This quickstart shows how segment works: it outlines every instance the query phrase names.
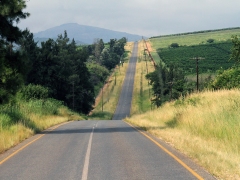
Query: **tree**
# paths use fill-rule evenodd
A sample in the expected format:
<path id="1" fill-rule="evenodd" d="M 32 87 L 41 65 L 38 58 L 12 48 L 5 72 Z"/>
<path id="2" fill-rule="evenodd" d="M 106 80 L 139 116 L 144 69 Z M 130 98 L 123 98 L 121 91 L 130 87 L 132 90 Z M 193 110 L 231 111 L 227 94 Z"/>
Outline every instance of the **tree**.
<path id="1" fill-rule="evenodd" d="M 39 74 L 34 73 L 34 69 L 37 69 L 39 65 L 37 62 L 37 60 L 39 53 L 39 49 L 37 45 L 37 42 L 34 41 L 33 34 L 27 29 L 23 31 L 23 33 L 22 37 L 18 41 L 19 47 L 19 51 L 20 51 L 24 54 L 25 54 L 28 60 L 23 67 L 24 67 L 25 74 L 26 72 L 24 79 L 25 77 L 26 84 L 28 84 L 35 76 L 39 77 Z"/>
<path id="2" fill-rule="evenodd" d="M 146 75 L 146 78 L 150 80 L 150 84 L 152 85 L 153 95 L 154 96 L 153 103 L 158 107 L 163 103 L 169 100 L 176 99 L 183 95 L 187 93 L 186 91 L 187 91 L 185 86 L 187 81 L 186 80 L 183 72 L 179 67 L 172 64 L 171 63 L 170 67 L 162 66 L 164 65 L 159 65 L 157 66 L 155 71 L 150 73 Z"/>
<path id="3" fill-rule="evenodd" d="M 50 38 L 47 42 L 42 42 L 41 47 L 38 51 L 36 61 L 33 61 L 33 67 L 30 72 L 33 76 L 29 79 L 29 83 L 41 85 L 49 89 L 50 96 L 56 99 L 64 102 L 67 106 L 71 107 L 78 112 L 87 113 L 92 110 L 92 106 L 94 102 L 94 90 L 92 82 L 90 80 L 90 74 L 85 64 L 88 57 L 87 48 L 77 49 L 74 39 L 70 42 L 66 30 L 63 35 L 59 35 L 56 41 Z"/>
<path id="4" fill-rule="evenodd" d="M 94 86 L 98 86 L 102 85 L 102 84 L 106 79 L 109 75 L 110 73 L 108 69 L 103 66 L 102 66 L 97 63 L 87 63 L 86 66 L 87 64 L 88 71 L 89 71 L 91 76 L 90 77 L 90 82 L 92 82 Z"/>
<path id="5" fill-rule="evenodd" d="M 8 102 L 9 98 L 14 95 L 24 82 L 24 77 L 26 73 L 25 64 L 26 66 L 28 60 L 26 55 L 20 51 L 13 49 L 13 42 L 17 45 L 19 40 L 23 34 L 22 32 L 16 25 L 20 20 L 28 17 L 30 13 L 25 13 L 22 11 L 26 6 L 24 0 L 11 0 L 13 1 L 5 0 L 1 0 L 0 7 L 0 55 L 0 66 L 1 64 L 0 73 L 0 103 Z"/>
<path id="6" fill-rule="evenodd" d="M 179 46 L 179 44 L 177 43 L 173 43 L 169 46 L 172 48 L 178 48 Z"/>
<path id="7" fill-rule="evenodd" d="M 239 40 L 237 36 L 232 36 L 232 41 L 233 45 L 232 49 L 231 60 L 233 60 L 238 63 L 240 62 L 240 38 Z"/>
<path id="8" fill-rule="evenodd" d="M 94 46 L 94 55 L 97 62 L 100 63 L 100 57 L 101 53 L 104 48 L 104 44 L 102 39 L 95 39 Z"/>
<path id="9" fill-rule="evenodd" d="M 235 66 L 226 70 L 224 70 L 220 69 L 215 79 L 210 83 L 209 82 L 209 87 L 215 89 L 225 89 L 240 88 L 240 83 L 239 85 L 240 77 L 240 69 L 238 64 L 237 66 Z M 240 39 L 236 36 L 232 36 L 232 44 L 233 42 L 232 52 L 230 60 L 234 60 L 237 64 L 238 63 L 240 62 Z"/>
<path id="10" fill-rule="evenodd" d="M 115 44 L 117 40 L 115 39 L 110 39 L 109 45 L 110 47 L 111 50 Z"/>
<path id="11" fill-rule="evenodd" d="M 116 61 L 115 63 L 113 58 L 112 60 L 113 55 L 108 48 L 106 48 L 102 51 L 100 59 L 101 64 L 107 68 L 109 70 L 110 70 L 116 66 Z"/>
<path id="12" fill-rule="evenodd" d="M 240 79 L 240 75 L 239 77 L 240 72 L 240 68 L 238 67 L 234 67 L 226 70 L 219 70 L 217 75 L 213 81 L 209 84 L 209 87 L 215 89 L 215 90 L 224 89 L 240 88 L 240 83 L 239 85 Z"/>
<path id="13" fill-rule="evenodd" d="M 152 85 L 153 95 L 154 97 L 153 102 L 158 108 L 163 102 L 163 96 L 164 86 L 163 75 L 162 77 L 163 73 L 163 68 L 160 64 L 160 66 L 157 66 L 155 71 L 150 73 L 146 75 L 146 78 L 150 80 L 150 85 Z"/>
<path id="14" fill-rule="evenodd" d="M 17 41 L 22 35 L 22 33 L 20 29 L 16 26 L 13 24 L 20 22 L 21 19 L 25 19 L 26 18 L 31 14 L 23 12 L 22 10 L 26 8 L 25 0 L 10 0 L 12 1 L 6 0 L 1 0 L 0 9 L 0 32 L 1 38 L 5 40 L 5 42 L 9 42 L 12 43 Z"/>

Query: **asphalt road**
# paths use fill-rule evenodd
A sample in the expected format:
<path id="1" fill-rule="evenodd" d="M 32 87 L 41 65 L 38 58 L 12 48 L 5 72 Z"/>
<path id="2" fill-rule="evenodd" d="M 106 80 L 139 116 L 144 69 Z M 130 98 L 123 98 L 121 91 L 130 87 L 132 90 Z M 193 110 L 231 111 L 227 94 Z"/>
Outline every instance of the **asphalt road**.
<path id="1" fill-rule="evenodd" d="M 130 59 L 128 67 L 124 81 L 122 89 L 118 103 L 116 110 L 112 119 L 115 120 L 121 120 L 125 118 L 130 115 L 130 111 L 131 107 L 132 96 L 134 81 L 136 65 L 137 60 L 138 48 L 138 43 L 136 42 L 135 41 L 134 45 L 131 58 Z"/>
<path id="2" fill-rule="evenodd" d="M 164 145 L 170 152 L 175 154 L 188 167 L 194 170 L 194 174 L 175 159 L 165 152 L 156 144 L 127 124 L 123 121 L 115 120 L 110 121 L 106 120 L 99 121 L 77 121 L 68 123 L 57 128 L 51 131 L 47 131 L 37 135 L 22 143 L 8 152 L 0 156 L 0 179 L 3 180 L 57 180 L 75 180 L 79 179 L 84 180 L 140 180 L 157 180 L 164 179 L 181 180 L 200 179 L 199 177 L 206 179 L 213 179 L 211 176 L 193 163 L 187 158 L 165 145 Z M 9 156 L 24 146 L 27 146 L 21 150 L 5 161 Z M 26 144 L 41 136 L 43 136 L 29 145 Z"/>
<path id="3" fill-rule="evenodd" d="M 173 180 L 214 179 L 214 178 L 186 157 L 172 148 L 168 145 L 160 140 L 154 138 L 149 135 L 145 135 L 123 121 L 117 120 L 129 114 L 129 109 L 128 112 L 121 113 L 117 113 L 116 120 L 80 121 L 71 122 L 58 126 L 54 127 L 32 137 L 15 147 L 0 156 L 0 180 L 80 180 Z M 128 88 L 126 84 L 123 89 Z M 129 96 L 124 97 L 129 100 Z"/>

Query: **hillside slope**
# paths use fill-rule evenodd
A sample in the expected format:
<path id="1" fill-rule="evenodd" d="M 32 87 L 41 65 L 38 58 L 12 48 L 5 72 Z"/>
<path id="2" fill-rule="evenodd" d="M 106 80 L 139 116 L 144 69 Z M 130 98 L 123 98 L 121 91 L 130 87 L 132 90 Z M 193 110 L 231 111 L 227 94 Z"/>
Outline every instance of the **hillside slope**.
<path id="1" fill-rule="evenodd" d="M 128 33 L 115 31 L 96 27 L 81 25 L 80 25 L 76 23 L 67 23 L 69 24 L 65 24 L 48 29 L 34 34 L 35 39 L 39 41 L 44 40 L 44 41 L 49 38 L 55 39 L 60 34 L 64 34 L 62 33 L 66 30 L 70 39 L 74 38 L 76 42 L 78 42 L 82 44 L 92 44 L 96 38 L 103 39 L 104 42 L 109 42 L 110 39 L 119 39 L 123 37 L 125 37 L 130 41 L 137 41 L 142 38 L 142 36 L 130 34 Z"/>

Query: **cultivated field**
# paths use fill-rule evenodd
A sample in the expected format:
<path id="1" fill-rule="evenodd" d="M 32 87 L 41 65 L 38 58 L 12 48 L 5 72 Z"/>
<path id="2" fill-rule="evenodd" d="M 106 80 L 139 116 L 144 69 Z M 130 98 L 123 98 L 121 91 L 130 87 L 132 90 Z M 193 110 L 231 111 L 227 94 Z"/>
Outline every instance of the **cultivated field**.
<path id="1" fill-rule="evenodd" d="M 151 38 L 150 41 L 154 49 L 162 48 L 166 48 L 167 47 L 171 44 L 173 43 L 177 43 L 181 46 L 187 45 L 188 46 L 202 44 L 208 43 L 207 42 L 208 39 L 213 39 L 217 42 L 224 41 L 231 39 L 231 36 L 234 35 L 240 35 L 240 28 L 238 29 L 226 30 L 210 32 L 201 33 L 184 35 L 176 36 L 171 36 L 155 38 Z"/>

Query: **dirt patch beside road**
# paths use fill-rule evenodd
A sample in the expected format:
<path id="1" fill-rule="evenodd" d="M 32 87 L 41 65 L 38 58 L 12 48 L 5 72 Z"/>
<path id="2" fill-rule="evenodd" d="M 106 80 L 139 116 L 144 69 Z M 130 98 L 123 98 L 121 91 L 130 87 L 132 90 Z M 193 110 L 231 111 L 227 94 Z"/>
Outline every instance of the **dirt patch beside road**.
<path id="1" fill-rule="evenodd" d="M 151 46 L 150 42 L 146 41 L 148 42 L 146 42 L 148 50 L 151 52 L 153 51 Z"/>

